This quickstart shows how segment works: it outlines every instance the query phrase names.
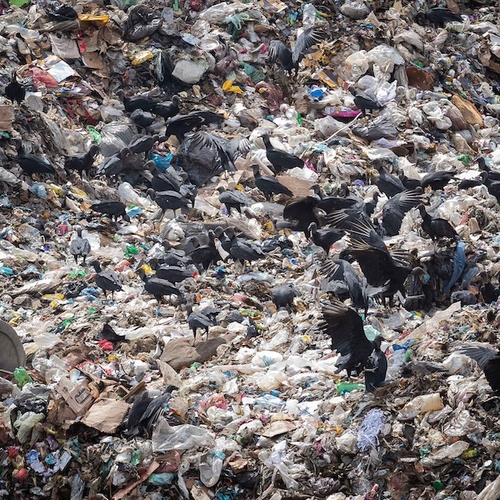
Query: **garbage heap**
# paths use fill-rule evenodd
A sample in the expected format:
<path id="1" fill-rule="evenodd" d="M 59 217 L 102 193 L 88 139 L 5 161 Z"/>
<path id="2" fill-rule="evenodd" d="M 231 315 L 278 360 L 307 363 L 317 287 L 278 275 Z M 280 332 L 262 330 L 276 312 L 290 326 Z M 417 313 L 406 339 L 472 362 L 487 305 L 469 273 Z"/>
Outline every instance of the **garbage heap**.
<path id="1" fill-rule="evenodd" d="M 16 0 L 2 3 L 0 19 L 1 82 L 6 88 L 15 79 L 27 92 L 19 103 L 2 96 L 0 107 L 0 283 L 0 319 L 14 327 L 23 345 L 1 366 L 0 495 L 7 498 L 108 499 L 134 498 L 253 499 L 323 498 L 498 499 L 500 460 L 499 403 L 478 364 L 457 351 L 472 342 L 492 348 L 498 342 L 496 302 L 487 303 L 479 292 L 479 274 L 498 286 L 499 205 L 476 160 L 483 157 L 490 172 L 499 167 L 500 51 L 499 6 L 493 1 L 448 2 L 361 1 L 298 3 L 270 0 L 255 2 L 161 1 L 55 2 Z M 364 330 L 368 336 L 381 333 L 389 367 L 386 385 L 366 394 L 362 380 L 337 373 L 337 354 L 321 329 L 325 252 L 295 227 L 278 229 L 287 195 L 266 200 L 254 184 L 252 165 L 259 164 L 262 172 L 272 174 L 261 137 L 266 132 L 275 146 L 303 158 L 305 166 L 284 171 L 277 177 L 296 198 L 309 195 L 315 183 L 328 195 L 345 189 L 366 200 L 377 188 L 376 162 L 398 169 L 402 178 L 420 179 L 431 169 L 455 172 L 449 185 L 422 193 L 428 205 L 453 225 L 462 243 L 436 244 L 422 231 L 418 209 L 408 210 L 399 229 L 384 241 L 390 248 L 411 251 L 421 266 L 435 254 L 443 255 L 443 270 L 464 257 L 460 270 L 429 308 L 410 307 L 400 295 L 391 307 L 371 300 Z M 212 319 L 206 334 L 199 329 L 195 340 L 182 300 L 158 301 L 145 291 L 140 270 L 151 276 L 166 247 L 182 249 L 190 236 L 230 226 L 253 241 L 274 242 L 274 248 L 250 265 L 224 257 L 204 270 L 195 268 L 180 286 L 198 312 L 207 307 Z M 220 123 L 199 128 L 225 140 L 240 139 L 232 170 L 226 173 L 217 144 L 168 134 L 168 117 L 128 112 L 126 99 L 138 95 L 159 102 L 170 101 L 178 95 L 181 115 L 208 110 L 221 116 Z M 193 207 L 182 214 L 160 209 L 148 191 L 152 166 L 165 172 L 180 164 L 199 191 Z M 122 285 L 111 297 L 98 288 L 89 260 L 97 260 L 116 273 Z M 18 162 L 20 147 L 54 165 L 53 175 L 25 175 Z M 252 203 L 240 215 L 220 203 L 220 187 L 243 191 Z M 69 247 L 78 224 L 92 247 L 87 262 L 75 262 Z M 63 167 L 69 157 L 87 152 L 96 143 L 95 168 L 80 172 Z M 121 201 L 127 208 L 118 222 L 95 214 L 95 201 Z M 295 295 L 291 308 L 278 310 L 272 300 L 272 288 L 290 283 Z M 451 299 L 469 268 L 477 270 L 465 290 L 479 298 L 472 306 Z M 151 154 L 139 158 L 128 147 L 136 135 L 157 135 Z M 287 72 L 287 62 L 272 56 L 273 40 L 279 40 L 300 56 Z M 424 14 L 439 6 L 462 16 L 450 23 L 432 22 Z M 353 102 L 361 91 L 372 96 L 378 108 L 363 114 Z M 302 28 L 321 32 L 314 44 L 303 48 Z M 330 260 L 350 246 L 344 238 L 330 249 Z M 388 198 L 381 194 L 374 212 L 384 226 L 383 206 Z M 14 337 L 2 327 L 2 351 Z M 118 157 L 123 164 L 115 171 L 105 161 Z"/>

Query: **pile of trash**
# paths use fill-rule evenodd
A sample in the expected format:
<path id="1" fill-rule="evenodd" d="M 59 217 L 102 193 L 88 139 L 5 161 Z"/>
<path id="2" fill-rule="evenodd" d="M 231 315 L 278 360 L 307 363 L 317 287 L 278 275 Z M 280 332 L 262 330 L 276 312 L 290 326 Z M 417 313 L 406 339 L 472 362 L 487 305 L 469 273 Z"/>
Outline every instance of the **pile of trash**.
<path id="1" fill-rule="evenodd" d="M 500 462 L 498 322 L 500 215 L 500 44 L 499 5 L 489 0 L 288 2 L 280 0 L 249 2 L 114 0 L 107 2 L 12 0 L 0 6 L 0 182 L 0 497 L 80 499 L 188 498 L 206 499 L 498 499 Z"/>

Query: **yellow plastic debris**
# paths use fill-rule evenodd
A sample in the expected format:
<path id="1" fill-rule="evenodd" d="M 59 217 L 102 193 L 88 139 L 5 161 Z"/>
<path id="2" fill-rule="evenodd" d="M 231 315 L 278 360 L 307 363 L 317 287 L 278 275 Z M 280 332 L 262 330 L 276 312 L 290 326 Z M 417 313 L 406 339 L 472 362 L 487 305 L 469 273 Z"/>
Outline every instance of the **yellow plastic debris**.
<path id="1" fill-rule="evenodd" d="M 109 16 L 103 15 L 105 16 L 98 16 L 91 14 L 78 14 L 78 18 L 81 21 L 93 22 L 106 24 L 109 20 Z"/>
<path id="2" fill-rule="evenodd" d="M 109 21 L 110 17 L 109 15 L 102 15 L 82 14 L 78 14 L 78 17 L 80 21 L 87 22 L 96 22 L 105 24 Z"/>
<path id="3" fill-rule="evenodd" d="M 155 55 L 150 51 L 140 51 L 135 53 L 131 56 L 130 57 L 132 65 L 139 65 L 143 63 L 148 60 L 152 59 Z"/>
<path id="4" fill-rule="evenodd" d="M 226 80 L 222 86 L 222 90 L 226 92 L 230 92 L 235 93 L 240 95 L 244 95 L 246 93 L 238 86 L 233 85 L 233 81 L 231 80 Z"/>

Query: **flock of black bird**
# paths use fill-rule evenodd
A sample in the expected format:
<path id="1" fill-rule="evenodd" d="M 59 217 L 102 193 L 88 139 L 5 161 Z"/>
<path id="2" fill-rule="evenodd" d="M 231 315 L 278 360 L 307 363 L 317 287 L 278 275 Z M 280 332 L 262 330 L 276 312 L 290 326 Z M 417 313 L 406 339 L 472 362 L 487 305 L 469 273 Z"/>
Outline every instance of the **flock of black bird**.
<path id="1" fill-rule="evenodd" d="M 364 334 L 363 321 L 374 303 L 393 305 L 396 299 L 409 310 L 429 310 L 456 300 L 466 304 L 497 301 L 500 292 L 476 266 L 482 256 L 466 247 L 449 221 L 436 216 L 437 203 L 447 184 L 455 180 L 457 171 L 430 171 L 421 179 L 410 179 L 389 162 L 373 161 L 362 182 L 376 186 L 376 190 L 363 191 L 344 182 L 337 193 L 325 194 L 317 184 L 309 195 L 298 197 L 276 177 L 290 169 L 305 167 L 304 159 L 273 146 L 269 135 L 263 133 L 262 138 L 272 175 L 263 175 L 258 164 L 252 165 L 253 178 L 249 181 L 269 202 L 275 197 L 286 201 L 282 220 L 272 220 L 275 228 L 302 232 L 311 244 L 324 249 L 319 290 L 331 299 L 322 301 L 323 321 L 318 329 L 331 337 L 332 349 L 339 352 L 338 371 L 346 370 L 349 376 L 364 374 L 366 390 L 372 392 L 386 382 L 387 361 L 382 348 L 383 336 L 370 340 Z M 127 96 L 122 90 L 118 95 L 131 122 L 138 131 L 125 147 L 95 163 L 100 156 L 99 145 L 92 145 L 87 152 L 65 158 L 63 169 L 30 152 L 35 146 L 25 141 L 16 140 L 17 164 L 27 176 L 106 178 L 110 181 L 126 181 L 144 193 L 160 207 L 163 216 L 167 210 L 188 212 L 194 208 L 199 188 L 217 174 L 234 172 L 236 159 L 248 153 L 252 146 L 247 138 L 227 139 L 215 133 L 225 117 L 210 111 L 192 111 L 182 115 L 182 101 L 176 94 L 168 101 L 146 95 Z M 188 298 L 189 283 L 212 266 L 232 260 L 244 269 L 273 252 L 290 251 L 294 245 L 284 235 L 277 235 L 261 242 L 252 241 L 236 227 L 207 226 L 206 230 L 188 236 L 175 249 L 165 240 L 162 255 L 140 261 L 136 270 L 144 285 L 144 290 L 160 303 L 167 297 L 175 300 L 187 314 L 186 319 L 195 339 L 199 330 L 207 332 L 217 321 L 218 309 L 194 311 L 195 301 Z M 388 248 L 384 238 L 398 235 L 405 217 L 412 209 L 419 213 L 421 235 L 429 238 L 431 251 L 422 259 L 415 253 Z M 305 51 L 321 40 L 321 34 L 311 28 L 297 38 L 293 51 L 280 41 L 274 41 L 269 48 L 270 62 L 277 63 L 288 73 L 297 72 Z M 141 426 L 149 428 L 152 420 L 171 395 L 167 392 L 162 401 L 145 395 L 135 401 L 126 430 L 131 435 L 138 433 Z M 468 346 L 463 352 L 478 362 L 495 393 L 500 393 L 500 352 Z M 249 190 L 219 188 L 219 201 L 233 217 L 243 217 L 256 195 Z M 483 184 L 500 204 L 500 173 L 492 170 L 484 159 L 478 158 L 480 176 L 473 181 L 459 183 L 458 187 L 466 189 Z M 129 221 L 126 204 L 116 200 L 95 200 L 86 219 L 100 213 L 118 224 Z M 95 270 L 94 282 L 106 296 L 124 290 L 119 275 L 111 269 L 103 269 L 98 259 L 89 263 Z M 277 310 L 293 311 L 298 292 L 292 284 L 274 286 L 270 297 Z M 361 113 L 383 110 L 384 106 L 374 97 L 351 86 L 347 87 Z M 462 19 L 446 9 L 431 9 L 417 16 L 417 21 L 437 25 Z M 77 227 L 69 252 L 84 265 L 91 252 L 89 241 L 82 236 L 82 227 Z M 167 169 L 152 159 L 151 152 L 164 153 L 159 146 L 174 137 L 179 143 L 177 154 Z M 5 88 L 5 96 L 21 105 L 27 92 L 14 72 L 11 81 Z M 248 337 L 259 335 L 255 323 L 249 321 Z M 341 252 L 330 255 L 336 243 L 345 242 Z M 481 279 L 477 293 L 470 290 L 473 281 Z M 383 196 L 387 199 L 380 212 L 375 212 Z"/>

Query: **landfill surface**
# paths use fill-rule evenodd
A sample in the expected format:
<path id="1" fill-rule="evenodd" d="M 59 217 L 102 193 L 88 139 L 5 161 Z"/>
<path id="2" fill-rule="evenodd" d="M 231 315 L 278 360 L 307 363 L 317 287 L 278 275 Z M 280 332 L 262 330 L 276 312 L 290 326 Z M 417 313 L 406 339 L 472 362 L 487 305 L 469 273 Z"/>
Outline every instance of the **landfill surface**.
<path id="1" fill-rule="evenodd" d="M 12 499 L 332 499 L 500 499 L 500 371 L 498 362 L 500 207 L 500 9 L 497 1 L 321 1 L 306 3 L 272 0 L 240 2 L 111 0 L 106 2 L 11 0 L 0 4 L 0 398 L 0 497 Z M 340 335 L 355 335 L 360 342 L 389 363 L 386 376 L 369 389 L 370 370 L 339 371 Z M 328 213 L 317 197 L 346 197 L 372 209 L 368 222 Z M 326 272 L 337 259 L 346 259 L 364 287 L 360 309 L 347 282 Z M 383 277 L 389 266 L 376 260 L 388 251 L 406 255 L 407 273 L 397 286 Z M 343 231 L 335 242 L 320 244 L 321 231 L 335 226 Z M 421 179 L 434 172 L 451 172 L 444 182 L 426 184 Z M 331 309 L 345 319 L 326 329 Z M 233 206 L 222 203 L 224 193 L 242 201 Z M 283 160 L 270 161 L 276 150 L 290 154 Z"/>

